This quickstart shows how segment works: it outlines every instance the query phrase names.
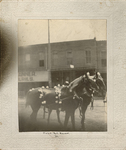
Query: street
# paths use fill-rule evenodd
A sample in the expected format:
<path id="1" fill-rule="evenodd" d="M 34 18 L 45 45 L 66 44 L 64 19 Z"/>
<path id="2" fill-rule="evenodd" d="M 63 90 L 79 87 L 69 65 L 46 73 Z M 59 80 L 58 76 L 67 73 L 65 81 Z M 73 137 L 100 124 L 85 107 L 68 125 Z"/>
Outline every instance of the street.
<path id="1" fill-rule="evenodd" d="M 73 131 L 72 128 L 71 119 L 70 117 L 69 120 L 67 129 L 64 129 L 63 125 L 62 126 L 58 123 L 56 111 L 54 109 L 52 112 L 50 118 L 50 122 L 48 126 L 47 122 L 48 112 L 47 114 L 46 112 L 45 120 L 43 117 L 43 107 L 40 108 L 37 115 L 37 122 L 31 123 L 30 119 L 30 115 L 32 112 L 31 106 L 25 107 L 25 98 L 19 98 L 18 101 L 19 105 L 18 109 L 19 115 L 19 131 L 21 132 L 40 131 Z M 107 131 L 107 108 L 106 103 L 104 104 L 102 99 L 98 98 L 95 98 L 94 103 L 94 107 L 92 111 L 91 106 L 92 105 L 89 105 L 85 114 L 85 131 L 92 132 L 98 132 Z M 74 131 L 82 131 L 80 130 L 81 126 L 81 120 L 79 110 L 78 108 L 75 112 L 75 127 L 76 129 Z M 65 116 L 65 112 L 60 112 L 60 117 L 62 124 L 64 123 Z M 46 110 L 47 113 L 48 111 L 46 108 Z"/>

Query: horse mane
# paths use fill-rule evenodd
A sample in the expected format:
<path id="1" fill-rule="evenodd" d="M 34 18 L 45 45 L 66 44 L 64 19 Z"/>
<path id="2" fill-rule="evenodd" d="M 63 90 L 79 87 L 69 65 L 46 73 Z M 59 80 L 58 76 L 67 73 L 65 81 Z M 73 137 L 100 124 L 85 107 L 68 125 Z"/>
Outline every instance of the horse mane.
<path id="1" fill-rule="evenodd" d="M 106 85 L 105 85 L 104 81 L 98 78 L 97 80 L 96 78 L 96 82 L 98 86 L 104 88 L 102 89 L 106 89 Z"/>
<path id="2" fill-rule="evenodd" d="M 67 91 L 68 93 L 69 88 L 67 86 L 63 86 L 61 89 L 61 91 Z"/>

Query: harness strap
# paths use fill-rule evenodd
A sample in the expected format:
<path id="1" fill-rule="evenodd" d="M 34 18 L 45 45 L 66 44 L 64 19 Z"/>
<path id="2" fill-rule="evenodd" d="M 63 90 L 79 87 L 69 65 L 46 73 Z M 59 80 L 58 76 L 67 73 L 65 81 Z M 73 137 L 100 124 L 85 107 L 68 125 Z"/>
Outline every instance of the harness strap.
<path id="1" fill-rule="evenodd" d="M 54 103 L 46 104 L 41 104 L 44 106 L 50 106 L 55 104 L 55 101 Z M 63 101 L 71 97 L 72 97 L 74 96 L 70 96 L 62 99 L 59 99 L 59 101 Z M 46 100 L 45 99 L 45 101 L 46 101 Z"/>
<path id="2" fill-rule="evenodd" d="M 60 99 L 60 101 L 63 101 L 69 98 L 72 98 L 74 96 L 71 96 L 67 97 Z"/>
<path id="3" fill-rule="evenodd" d="M 105 97 L 103 101 L 104 103 L 107 102 L 107 91 Z"/>
<path id="4" fill-rule="evenodd" d="M 91 101 L 91 105 L 90 109 L 94 110 L 92 109 L 94 109 L 93 102 L 94 104 L 94 98 L 92 96 Z"/>
<path id="5" fill-rule="evenodd" d="M 82 105 L 83 99 L 84 98 L 80 97 L 79 107 L 80 117 L 81 119 L 83 115 L 82 110 Z"/>

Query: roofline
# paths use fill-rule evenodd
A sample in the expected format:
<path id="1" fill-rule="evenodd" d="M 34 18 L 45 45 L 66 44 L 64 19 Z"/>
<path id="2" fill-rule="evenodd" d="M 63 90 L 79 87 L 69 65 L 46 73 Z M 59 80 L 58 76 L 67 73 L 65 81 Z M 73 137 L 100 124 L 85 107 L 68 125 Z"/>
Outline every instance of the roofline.
<path id="1" fill-rule="evenodd" d="M 80 40 L 72 41 L 68 41 L 56 42 L 51 43 L 49 44 L 54 44 L 65 43 L 72 42 L 85 41 L 92 41 L 96 39 L 84 39 L 86 40 Z M 19 48 L 22 47 L 26 47 L 24 46 L 28 47 L 26 46 L 32 46 L 43 45 L 47 45 L 49 43 L 42 43 L 44 44 L 39 44 L 31 45 L 19 46 Z M 97 40 L 99 41 L 96 40 L 96 42 L 104 41 L 108 41 L 106 40 Z"/>

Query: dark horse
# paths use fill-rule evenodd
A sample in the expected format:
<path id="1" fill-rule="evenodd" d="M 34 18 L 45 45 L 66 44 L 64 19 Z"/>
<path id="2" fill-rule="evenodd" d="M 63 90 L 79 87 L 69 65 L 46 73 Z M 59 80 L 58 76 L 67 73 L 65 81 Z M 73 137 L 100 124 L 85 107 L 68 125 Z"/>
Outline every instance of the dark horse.
<path id="1" fill-rule="evenodd" d="M 50 111 L 52 107 L 55 103 L 55 109 L 56 107 L 58 120 L 61 124 L 59 117 L 59 110 L 57 108 L 59 104 L 60 103 L 56 103 L 58 99 L 57 98 L 57 92 L 56 94 L 55 89 L 49 88 L 49 89 L 38 87 L 39 88 L 34 88 L 28 91 L 26 97 L 26 106 L 30 105 L 32 109 L 32 114 L 30 116 L 31 120 L 34 121 L 36 120 L 37 115 L 38 111 L 42 105 L 47 106 L 47 108 L 50 108 Z M 50 117 L 51 110 L 49 113 L 49 115 Z M 49 121 L 49 117 L 48 118 L 48 123 Z"/>
<path id="2" fill-rule="evenodd" d="M 68 116 L 71 116 L 72 120 L 72 124 L 74 129 L 74 113 L 76 108 L 78 107 L 79 101 L 75 99 L 73 99 L 73 94 L 69 92 L 68 94 L 68 89 L 67 87 L 63 87 L 61 90 L 61 94 L 59 89 L 58 93 L 55 89 L 51 88 L 47 89 L 44 88 L 43 90 L 41 87 L 37 87 L 39 88 L 36 88 L 29 90 L 26 96 L 26 106 L 30 105 L 32 109 L 32 114 L 30 116 L 31 121 L 35 122 L 36 120 L 38 111 L 43 104 L 44 108 L 44 115 L 45 113 L 45 108 L 48 108 L 48 118 L 47 120 L 49 125 L 49 121 L 52 110 L 56 110 L 58 121 L 61 125 L 62 124 L 60 120 L 59 114 L 60 114 L 59 108 L 66 112 L 66 118 L 65 120 L 67 120 Z M 60 98 L 59 94 L 63 95 L 62 96 L 62 103 L 60 99 Z M 64 125 L 66 126 L 67 125 L 67 121 L 65 121 Z M 60 103 L 61 102 L 61 105 Z"/>
<path id="3" fill-rule="evenodd" d="M 84 94 L 84 89 L 86 85 L 85 86 L 85 81 L 82 80 L 78 87 L 77 86 L 76 91 L 77 93 L 80 98 L 81 99 L 79 99 L 75 97 L 74 97 L 73 93 L 71 93 L 67 87 L 63 87 L 61 90 L 61 94 L 62 106 L 65 111 L 65 117 L 64 126 L 67 127 L 68 122 L 70 116 L 71 118 L 72 125 L 74 130 L 75 128 L 75 111 L 78 107 L 80 108 L 81 122 L 81 129 L 84 130 L 85 130 L 84 124 L 85 114 L 87 107 L 90 103 L 92 99 L 93 90 L 97 91 L 98 89 L 97 85 L 96 84 L 95 82 L 94 84 L 90 83 L 87 79 L 86 84 L 88 84 L 88 87 L 85 88 L 88 90 L 89 94 L 88 96 L 85 92 Z M 88 89 L 93 88 L 90 90 Z M 66 99 L 63 98 L 66 97 Z"/>
<path id="4" fill-rule="evenodd" d="M 81 129 L 84 130 L 85 130 L 85 123 L 84 125 L 85 117 L 85 113 L 87 109 L 88 106 L 92 100 L 94 92 L 96 92 L 101 93 L 103 97 L 105 97 L 106 89 L 106 87 L 103 80 L 99 74 L 99 78 L 98 76 L 96 76 L 95 81 L 88 79 L 87 79 L 85 83 L 85 78 L 83 78 L 83 79 L 78 86 L 77 86 L 75 90 L 76 90 L 77 94 L 80 98 L 81 99 L 74 98 L 73 100 L 73 95 L 71 98 L 70 96 L 74 93 L 69 92 L 69 89 L 67 87 L 63 87 L 61 90 L 61 98 L 62 102 L 62 107 L 64 107 L 65 112 L 66 112 L 64 125 L 67 126 L 70 115 L 71 117 L 72 124 L 74 129 L 75 127 L 75 120 L 74 113 L 75 115 L 75 111 L 79 106 L 81 109 Z M 84 93 L 84 88 L 86 88 L 88 92 L 88 95 Z M 66 100 L 62 99 L 64 97 L 66 97 Z"/>
<path id="5" fill-rule="evenodd" d="M 68 120 L 71 115 L 71 119 L 72 123 L 74 129 L 75 127 L 75 123 L 74 114 L 76 109 L 78 108 L 80 102 L 81 101 L 76 98 L 73 99 L 73 93 L 69 92 L 69 89 L 66 87 L 61 88 L 61 92 L 58 91 L 58 92 L 54 89 L 43 89 L 39 87 L 40 88 L 35 88 L 28 91 L 26 98 L 26 106 L 29 105 L 31 106 L 33 112 L 32 113 L 30 116 L 31 120 L 34 121 L 36 120 L 37 115 L 38 111 L 43 104 L 46 107 L 44 108 L 48 108 L 48 124 L 49 122 L 50 115 L 52 111 L 52 110 L 56 110 L 57 114 L 58 121 L 61 125 L 61 123 L 59 115 L 60 112 L 59 109 L 60 108 L 65 111 L 65 120 L 64 124 L 66 128 L 68 121 Z M 83 88 L 85 85 L 83 81 L 82 82 L 80 88 L 82 93 Z M 62 101 L 61 105 L 59 102 L 59 101 L 61 102 Z M 95 86 L 94 88 L 96 88 Z M 44 103 L 45 102 L 47 103 Z"/>
<path id="6" fill-rule="evenodd" d="M 79 107 L 77 106 L 81 106 L 82 116 L 82 117 L 81 123 L 83 131 L 85 129 L 84 124 L 85 116 L 85 112 L 92 99 L 92 97 L 93 96 L 88 96 L 83 93 L 83 89 L 86 87 L 90 94 L 91 95 L 95 89 L 96 91 L 99 89 L 97 84 L 95 83 L 97 82 L 89 82 L 89 80 L 86 80 L 86 84 L 85 85 L 85 81 L 82 80 L 81 84 L 76 89 L 77 92 L 81 99 L 74 98 L 74 97 L 73 93 L 69 92 L 69 88 L 68 87 L 64 87 L 61 89 L 61 93 L 56 93 L 55 89 L 48 89 L 36 88 L 31 90 L 27 93 L 26 104 L 26 105 L 30 105 L 33 111 L 30 117 L 31 117 L 32 120 L 36 120 L 37 114 L 38 111 L 45 101 L 46 102 L 45 107 L 47 107 L 49 111 L 48 118 L 48 124 L 49 122 L 49 118 L 52 111 L 52 110 L 56 110 L 57 111 L 58 121 L 61 125 L 61 123 L 59 115 L 59 107 L 61 107 L 65 112 L 65 121 L 64 123 L 65 127 L 67 126 L 69 118 L 70 117 L 71 117 L 72 124 L 74 129 L 75 127 L 75 120 L 74 116 L 75 110 Z M 61 105 L 60 103 L 59 105 L 59 101 L 62 101 Z M 101 86 L 100 84 L 99 87 Z"/>

